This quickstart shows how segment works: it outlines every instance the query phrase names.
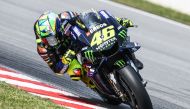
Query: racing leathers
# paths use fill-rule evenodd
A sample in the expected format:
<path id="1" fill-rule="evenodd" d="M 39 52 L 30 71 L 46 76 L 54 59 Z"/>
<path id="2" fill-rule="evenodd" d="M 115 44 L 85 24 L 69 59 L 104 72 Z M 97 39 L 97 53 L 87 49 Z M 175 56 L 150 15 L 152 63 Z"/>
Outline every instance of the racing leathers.
<path id="1" fill-rule="evenodd" d="M 66 12 L 63 12 L 58 15 L 61 21 L 61 22 L 60 26 L 62 27 L 56 34 L 57 37 L 59 41 L 59 44 L 55 47 L 48 46 L 48 45 L 44 43 L 37 34 L 34 35 L 36 35 L 37 51 L 38 53 L 53 71 L 54 72 L 58 74 L 63 74 L 66 72 L 68 73 L 72 80 L 81 80 L 86 83 L 88 80 L 82 75 L 83 73 L 81 70 L 81 64 L 77 61 L 75 52 L 73 50 L 73 42 L 71 37 L 72 37 L 71 33 L 69 29 L 72 25 L 70 23 L 71 21 L 73 25 L 74 24 L 77 22 L 74 18 L 77 16 L 77 13 L 68 11 L 64 11 Z M 133 26 L 133 24 L 131 21 L 131 20 L 124 18 L 117 18 L 116 16 L 116 20 L 123 26 L 127 28 L 128 27 Z M 36 33 L 36 28 L 34 25 L 34 32 Z M 36 25 L 36 22 L 35 23 Z"/>

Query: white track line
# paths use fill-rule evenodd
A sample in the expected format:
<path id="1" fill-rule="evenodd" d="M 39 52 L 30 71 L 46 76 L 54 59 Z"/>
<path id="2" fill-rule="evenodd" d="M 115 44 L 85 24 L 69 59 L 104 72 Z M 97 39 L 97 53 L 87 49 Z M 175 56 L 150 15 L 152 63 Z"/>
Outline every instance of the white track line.
<path id="1" fill-rule="evenodd" d="M 32 92 L 29 92 L 31 94 L 36 96 L 39 96 L 43 98 L 48 98 L 47 96 L 43 96 L 39 94 L 33 93 Z M 69 108 L 69 109 L 77 109 L 77 108 L 69 107 L 64 105 L 64 107 Z M 50 98 L 49 98 L 50 99 Z"/>
<path id="2" fill-rule="evenodd" d="M 23 82 L 15 80 L 5 78 L 1 78 L 0 76 L 0 81 L 4 81 L 10 84 L 13 84 L 14 85 L 26 87 L 35 89 L 39 89 L 51 92 L 60 93 L 64 95 L 76 97 L 79 97 L 75 95 L 67 92 L 52 88 L 43 86 L 37 85 L 31 83 Z"/>
<path id="3" fill-rule="evenodd" d="M 56 98 L 51 96 L 36 94 L 37 93 L 31 93 L 33 94 L 44 98 L 48 98 L 54 100 L 66 102 L 79 105 L 93 108 L 98 109 L 108 109 L 106 108 L 105 108 L 93 105 L 82 103 L 68 100 L 60 98 Z"/>
<path id="4" fill-rule="evenodd" d="M 15 73 L 7 71 L 0 70 L 0 74 L 7 75 L 14 77 L 20 78 L 23 79 L 30 80 L 38 82 L 41 82 L 37 80 L 32 78 L 19 73 Z"/>
<path id="5" fill-rule="evenodd" d="M 52 92 L 59 93 L 65 95 L 75 97 L 79 97 L 75 95 L 74 94 L 63 91 L 57 89 L 44 86 L 37 85 L 32 83 L 24 82 L 17 80 L 8 79 L 3 77 L 0 77 L 0 81 L 5 81 L 5 82 L 13 85 L 25 87 L 35 89 L 47 91 Z M 36 94 L 37 93 L 28 92 L 34 95 L 40 96 L 41 97 L 48 98 L 54 100 L 66 102 L 74 104 L 88 107 L 98 109 L 107 109 L 105 108 L 94 105 L 84 103 L 70 100 L 65 99 L 61 98 L 58 98 L 46 95 Z M 22 74 L 13 73 L 8 71 L 4 71 L 0 70 L 0 74 L 5 75 L 11 76 L 13 77 L 29 80 L 36 81 L 38 81 L 34 79 L 26 76 Z M 76 108 L 69 107 L 67 108 L 74 109 Z M 38 82 L 40 82 L 39 80 Z"/>

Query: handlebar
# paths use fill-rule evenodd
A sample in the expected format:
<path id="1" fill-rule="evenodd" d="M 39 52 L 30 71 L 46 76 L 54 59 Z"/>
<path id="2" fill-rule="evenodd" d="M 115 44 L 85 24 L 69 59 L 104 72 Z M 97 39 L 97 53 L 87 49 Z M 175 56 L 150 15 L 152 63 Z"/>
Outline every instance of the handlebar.
<path id="1" fill-rule="evenodd" d="M 128 27 L 132 27 L 137 28 L 139 26 L 137 25 L 133 25 Z"/>

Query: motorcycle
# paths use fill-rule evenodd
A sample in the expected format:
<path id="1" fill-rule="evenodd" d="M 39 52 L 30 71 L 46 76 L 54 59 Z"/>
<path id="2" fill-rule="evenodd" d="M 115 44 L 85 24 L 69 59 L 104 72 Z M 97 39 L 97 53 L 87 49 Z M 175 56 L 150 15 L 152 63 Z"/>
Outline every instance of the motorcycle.
<path id="1" fill-rule="evenodd" d="M 82 57 L 81 61 L 83 68 L 87 73 L 87 75 L 95 86 L 94 90 L 103 98 L 105 102 L 112 104 L 118 105 L 122 103 L 128 104 L 132 109 L 153 109 L 151 101 L 149 96 L 146 90 L 144 81 L 139 73 L 138 68 L 134 64 L 133 60 L 131 58 L 131 54 L 138 50 L 141 46 L 139 44 L 134 42 L 130 42 L 130 38 L 127 35 L 127 29 L 123 27 L 110 15 L 104 10 L 97 12 L 91 10 L 91 11 L 81 13 L 78 17 L 82 23 L 79 27 L 78 25 L 72 27 L 71 32 L 77 41 L 78 45 L 81 46 L 80 53 Z M 82 26 L 86 28 L 82 28 Z"/>

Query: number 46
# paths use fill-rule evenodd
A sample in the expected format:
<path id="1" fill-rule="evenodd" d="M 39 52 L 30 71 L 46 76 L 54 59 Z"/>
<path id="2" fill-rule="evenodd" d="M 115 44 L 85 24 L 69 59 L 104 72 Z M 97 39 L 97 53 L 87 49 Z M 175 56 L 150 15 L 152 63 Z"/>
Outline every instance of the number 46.
<path id="1" fill-rule="evenodd" d="M 96 32 L 93 37 L 91 42 L 91 46 L 98 45 L 99 45 L 103 42 L 113 37 L 114 36 L 115 36 L 114 26 L 112 25 L 110 26 L 109 26 L 101 30 Z"/>

